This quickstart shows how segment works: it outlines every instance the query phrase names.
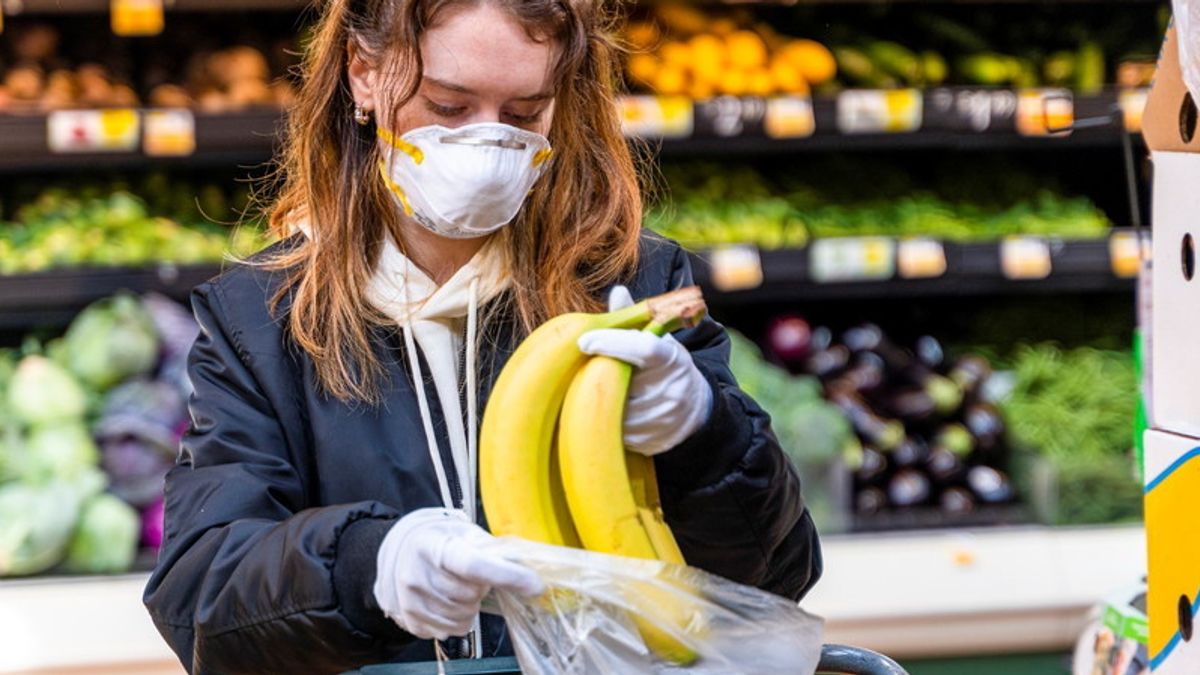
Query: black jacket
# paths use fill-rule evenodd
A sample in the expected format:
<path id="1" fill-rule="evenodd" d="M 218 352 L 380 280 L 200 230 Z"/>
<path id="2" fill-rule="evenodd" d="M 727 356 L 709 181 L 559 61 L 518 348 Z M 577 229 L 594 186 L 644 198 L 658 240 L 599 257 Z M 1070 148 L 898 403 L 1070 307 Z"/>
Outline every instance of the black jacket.
<path id="1" fill-rule="evenodd" d="M 394 334 L 377 336 L 392 377 L 384 405 L 374 408 L 344 404 L 317 393 L 312 361 L 292 344 L 266 304 L 280 280 L 274 273 L 243 264 L 196 288 L 191 303 L 202 330 L 188 361 L 195 392 L 189 403 L 191 419 L 177 464 L 166 478 L 166 538 L 143 598 L 156 625 L 186 667 L 194 673 L 337 672 L 371 663 L 432 658 L 431 645 L 404 633 L 382 614 L 372 597 L 376 551 L 386 531 L 399 516 L 418 508 L 441 505 L 412 386 L 405 374 L 403 349 Z M 767 415 L 737 387 L 728 368 L 729 341 L 720 324 L 708 319 L 697 328 L 676 333 L 716 392 L 710 421 L 681 446 L 656 457 L 665 514 L 690 565 L 798 600 L 820 576 L 822 562 L 816 532 L 802 501 L 800 480 L 772 434 Z M 639 270 L 627 283 L 636 299 L 658 294 L 693 282 L 687 258 L 676 244 L 646 235 Z M 509 324 L 495 320 L 481 356 L 481 399 L 515 345 Z M 509 653 L 499 619 L 485 625 L 485 652 Z"/>

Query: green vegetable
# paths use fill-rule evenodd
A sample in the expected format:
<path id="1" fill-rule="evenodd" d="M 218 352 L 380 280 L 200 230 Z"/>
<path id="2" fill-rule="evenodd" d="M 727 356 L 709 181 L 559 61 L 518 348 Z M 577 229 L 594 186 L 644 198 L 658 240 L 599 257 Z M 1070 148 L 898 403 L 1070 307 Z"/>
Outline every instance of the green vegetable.
<path id="1" fill-rule="evenodd" d="M 1048 84 L 1055 86 L 1066 86 L 1072 83 L 1076 69 L 1076 56 L 1073 52 L 1065 51 L 1059 51 L 1049 56 L 1043 64 L 1043 74 Z"/>
<path id="2" fill-rule="evenodd" d="M 155 364 L 158 356 L 158 337 L 152 320 L 138 300 L 129 294 L 119 294 L 92 304 L 73 321 L 65 337 L 68 362 L 73 372 L 89 386 L 102 391 L 130 377 L 149 372 Z"/>
<path id="3" fill-rule="evenodd" d="M 957 69 L 960 75 L 967 83 L 972 84 L 990 86 L 997 86 L 1011 82 L 1015 74 L 1012 61 L 1007 57 L 1001 55 L 988 53 L 969 55 L 959 60 Z"/>
<path id="4" fill-rule="evenodd" d="M 1078 93 L 1089 95 L 1099 93 L 1103 88 L 1105 81 L 1105 57 L 1101 48 L 1096 42 L 1086 41 L 1081 45 L 1077 56 L 1078 60 L 1075 75 L 1075 88 Z"/>
<path id="5" fill-rule="evenodd" d="M 36 574 L 57 565 L 64 556 L 84 501 L 104 488 L 104 475 L 97 470 L 82 475 L 75 482 L 57 481 L 43 485 L 32 485 L 16 482 L 0 486 L 0 577 Z"/>
<path id="6" fill-rule="evenodd" d="M 56 479 L 75 480 L 82 474 L 96 467 L 99 461 L 99 452 L 87 427 L 81 421 L 71 422 L 58 422 L 52 425 L 37 427 L 31 430 L 16 464 L 18 479 L 28 483 L 45 482 Z"/>
<path id="7" fill-rule="evenodd" d="M 91 499 L 85 504 L 74 534 L 70 541 L 64 566 L 68 571 L 91 574 L 121 573 L 129 570 L 136 556 L 140 525 L 138 513 L 130 506 L 111 494 L 101 494 Z"/>
<path id="8" fill-rule="evenodd" d="M 87 405 L 85 392 L 71 374 L 45 357 L 33 355 L 23 359 L 12 376 L 8 388 L 8 404 L 15 421 L 25 425 L 49 425 L 59 422 L 77 420 L 84 415 Z"/>

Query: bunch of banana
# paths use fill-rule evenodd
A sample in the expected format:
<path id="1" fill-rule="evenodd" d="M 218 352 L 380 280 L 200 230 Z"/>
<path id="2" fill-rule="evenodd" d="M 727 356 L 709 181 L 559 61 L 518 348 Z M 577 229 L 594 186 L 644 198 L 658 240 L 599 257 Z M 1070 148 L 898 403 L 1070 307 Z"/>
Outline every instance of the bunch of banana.
<path id="1" fill-rule="evenodd" d="M 625 452 L 622 439 L 623 412 L 633 368 L 609 357 L 590 357 L 578 350 L 577 339 L 587 331 L 603 328 L 640 328 L 660 334 L 699 322 L 706 308 L 698 288 L 690 287 L 645 300 L 627 308 L 603 314 L 572 313 L 553 318 L 528 336 L 511 357 L 495 383 L 485 411 L 480 440 L 480 487 L 485 513 L 494 534 L 636 558 L 684 564 L 683 557 L 662 513 L 652 459 Z M 704 628 L 685 604 L 659 588 L 647 586 L 630 595 L 630 602 L 639 610 L 633 618 L 648 646 L 659 656 L 684 665 L 695 660 L 696 654 L 656 626 L 669 622 L 683 632 L 698 632 Z"/>

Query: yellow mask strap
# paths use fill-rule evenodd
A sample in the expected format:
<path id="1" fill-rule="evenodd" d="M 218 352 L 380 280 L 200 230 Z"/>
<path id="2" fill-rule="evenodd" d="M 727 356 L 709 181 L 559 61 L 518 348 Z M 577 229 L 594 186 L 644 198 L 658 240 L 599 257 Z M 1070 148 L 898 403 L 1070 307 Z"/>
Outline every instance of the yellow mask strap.
<path id="1" fill-rule="evenodd" d="M 396 149 L 410 156 L 414 161 L 418 165 L 422 163 L 424 158 L 423 151 L 415 145 L 409 143 L 398 137 L 390 131 L 381 127 L 377 127 L 377 133 L 378 137 Z"/>
<path id="2" fill-rule="evenodd" d="M 380 173 L 387 188 L 397 196 L 404 210 L 406 216 L 412 217 L 414 212 L 407 196 L 403 189 L 391 179 L 386 166 L 382 161 L 379 164 Z"/>

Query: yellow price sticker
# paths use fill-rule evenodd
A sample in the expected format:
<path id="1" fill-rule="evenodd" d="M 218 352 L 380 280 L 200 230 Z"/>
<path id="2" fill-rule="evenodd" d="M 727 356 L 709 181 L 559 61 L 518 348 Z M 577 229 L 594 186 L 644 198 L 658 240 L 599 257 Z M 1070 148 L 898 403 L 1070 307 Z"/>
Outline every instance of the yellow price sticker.
<path id="1" fill-rule="evenodd" d="M 947 270 L 947 260 L 944 245 L 939 241 L 927 238 L 915 238 L 900 241 L 897 253 L 897 266 L 899 275 L 903 278 L 910 279 L 936 278 L 944 275 Z"/>
<path id="2" fill-rule="evenodd" d="M 811 98 L 804 96 L 788 96 L 770 99 L 767 103 L 764 124 L 765 131 L 768 137 L 775 138 L 805 138 L 811 136 L 815 130 L 815 122 Z"/>
<path id="3" fill-rule="evenodd" d="M 1016 122 L 1018 133 L 1027 136 L 1065 135 L 1071 132 L 1067 129 L 1074 124 L 1073 94 L 1067 89 L 1033 89 L 1021 91 L 1018 96 L 1017 118 Z"/>
<path id="4" fill-rule="evenodd" d="M 140 133 L 140 116 L 135 109 L 106 109 L 102 110 L 73 110 L 52 112 L 47 119 L 47 141 L 51 152 L 60 153 L 91 152 L 123 152 L 137 150 Z"/>
<path id="5" fill-rule="evenodd" d="M 619 109 L 624 134 L 628 137 L 683 138 L 691 136 L 694 128 L 694 106 L 691 98 L 675 96 L 628 96 L 620 98 Z"/>
<path id="6" fill-rule="evenodd" d="M 1116 277 L 1129 278 L 1136 277 L 1141 267 L 1141 253 L 1142 245 L 1137 235 L 1132 232 L 1116 232 L 1109 238 L 1109 254 L 1112 271 Z"/>
<path id="7" fill-rule="evenodd" d="M 188 156 L 194 153 L 196 148 L 194 115 L 190 110 L 182 109 L 149 110 L 145 114 L 143 141 L 144 152 L 150 156 Z"/>
<path id="8" fill-rule="evenodd" d="M 820 283 L 881 280 L 888 279 L 895 275 L 896 257 L 896 240 L 884 237 L 862 237 L 858 238 L 833 238 L 816 240 L 811 246 L 809 255 L 810 275 L 813 280 Z"/>
<path id="9" fill-rule="evenodd" d="M 896 90 L 848 90 L 839 94 L 837 101 L 837 115 L 839 131 L 848 134 L 871 133 L 906 133 L 917 131 L 921 126 L 923 118 L 923 94 L 917 89 L 900 89 Z"/>
<path id="10" fill-rule="evenodd" d="M 755 247 L 744 245 L 737 245 L 715 249 L 710 253 L 711 281 L 714 287 L 721 291 L 731 291 L 753 289 L 762 285 L 764 277 L 759 251 Z"/>
<path id="11" fill-rule="evenodd" d="M 1044 279 L 1050 276 L 1052 269 L 1051 251 L 1048 243 L 1040 237 L 1007 237 L 1001 244 L 1001 269 L 1006 278 L 1017 280 L 1029 280 Z"/>
<path id="12" fill-rule="evenodd" d="M 163 0 L 111 0 L 111 26 L 114 34 L 127 37 L 158 35 L 162 32 L 165 24 Z"/>

